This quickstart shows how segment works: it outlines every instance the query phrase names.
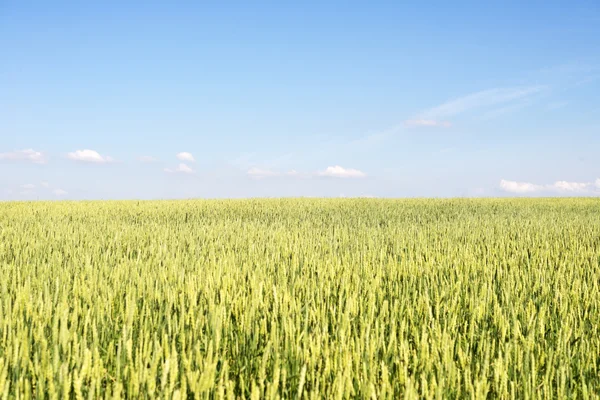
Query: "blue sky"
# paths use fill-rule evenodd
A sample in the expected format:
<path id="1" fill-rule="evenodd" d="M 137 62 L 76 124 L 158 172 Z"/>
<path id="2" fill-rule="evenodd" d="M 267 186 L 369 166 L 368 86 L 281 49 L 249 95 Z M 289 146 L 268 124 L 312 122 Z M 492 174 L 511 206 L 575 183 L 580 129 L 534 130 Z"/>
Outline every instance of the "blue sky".
<path id="1" fill-rule="evenodd" d="M 600 5 L 595 1 L 413 2 L 304 2 L 293 5 L 282 2 L 119 2 L 23 1 L 4 0 L 0 5 L 0 200 L 300 196 L 366 196 L 395 197 L 600 195 Z"/>

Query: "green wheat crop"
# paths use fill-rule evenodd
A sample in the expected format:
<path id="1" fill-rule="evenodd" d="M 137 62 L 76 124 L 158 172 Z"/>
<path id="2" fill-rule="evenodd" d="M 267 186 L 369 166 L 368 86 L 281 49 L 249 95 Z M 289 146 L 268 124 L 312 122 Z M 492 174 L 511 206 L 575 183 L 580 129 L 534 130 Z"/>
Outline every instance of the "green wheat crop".
<path id="1" fill-rule="evenodd" d="M 600 199 L 387 200 L 362 199 L 288 200 L 0 203 L 0 398 L 150 398 L 154 399 L 217 398 L 598 398 L 600 394 Z"/>

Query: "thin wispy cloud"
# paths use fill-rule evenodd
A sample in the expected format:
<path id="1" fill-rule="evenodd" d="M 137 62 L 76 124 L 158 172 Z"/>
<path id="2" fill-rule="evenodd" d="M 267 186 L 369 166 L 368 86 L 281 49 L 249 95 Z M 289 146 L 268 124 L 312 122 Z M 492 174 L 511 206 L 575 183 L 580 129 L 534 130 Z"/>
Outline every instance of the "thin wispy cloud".
<path id="1" fill-rule="evenodd" d="M 549 104 L 548 103 L 547 109 L 551 111 L 560 109 L 565 107 L 570 103 L 567 101 L 556 101 L 558 102 L 553 102 Z"/>
<path id="2" fill-rule="evenodd" d="M 49 182 L 43 181 L 40 185 L 42 189 L 42 193 L 49 193 L 57 197 L 63 197 L 69 194 L 68 193 L 67 191 L 57 187 L 53 187 Z M 32 190 L 35 186 L 33 185 L 27 185 L 32 187 Z"/>
<path id="3" fill-rule="evenodd" d="M 568 63 L 546 67 L 534 71 L 535 75 L 540 75 L 545 77 L 552 76 L 579 77 L 594 72 L 599 68 L 596 66 L 588 63 L 576 62 L 572 62 Z"/>
<path id="4" fill-rule="evenodd" d="M 273 157 L 259 157 L 257 153 L 244 153 L 237 157 L 228 161 L 229 164 L 243 170 L 246 170 L 247 175 L 253 175 L 253 171 L 254 169 L 257 175 L 262 175 L 261 170 L 266 172 L 266 175 L 273 174 L 280 175 L 282 174 L 281 170 L 285 169 L 285 166 L 290 164 L 290 163 L 294 158 L 294 153 L 289 152 Z"/>
<path id="5" fill-rule="evenodd" d="M 38 185 L 31 183 L 23 184 L 19 186 L 14 188 L 10 188 L 5 190 L 5 194 L 11 196 L 16 195 L 21 196 L 25 196 L 28 198 L 32 198 L 32 196 L 36 196 L 38 198 L 43 198 L 48 196 L 63 197 L 69 194 L 68 192 L 58 187 L 53 187 L 49 182 L 43 181 Z"/>
<path id="6" fill-rule="evenodd" d="M 600 69 L 599 65 L 577 62 L 575 62 L 546 68 L 533 72 L 534 76 L 554 83 L 554 85 L 561 87 L 561 90 L 566 90 L 588 85 L 594 82 L 600 78 Z"/>
<path id="7" fill-rule="evenodd" d="M 494 88 L 474 93 L 454 99 L 425 111 L 419 115 L 419 119 L 430 119 L 434 120 L 453 117 L 467 112 L 494 106 L 502 105 L 529 97 L 538 94 L 547 89 L 547 86 L 537 85 L 531 86 L 508 88 Z"/>
<path id="8" fill-rule="evenodd" d="M 279 178 L 285 177 L 294 178 L 317 178 L 321 177 L 338 178 L 363 178 L 367 176 L 366 173 L 356 169 L 348 168 L 344 168 L 340 166 L 330 166 L 325 169 L 320 171 L 306 173 L 302 173 L 295 170 L 290 170 L 283 172 L 270 169 L 260 168 L 254 167 L 249 169 L 246 173 L 249 177 L 254 179 Z"/>
<path id="9" fill-rule="evenodd" d="M 384 142 L 390 138 L 406 130 L 407 127 L 405 123 L 388 128 L 388 129 L 378 132 L 373 132 L 369 133 L 362 137 L 353 140 L 348 143 L 348 146 L 351 148 L 364 149 L 377 146 Z"/>
<path id="10" fill-rule="evenodd" d="M 155 157 L 151 156 L 141 156 L 137 158 L 138 161 L 142 163 L 153 163 L 158 161 L 159 160 Z"/>
<path id="11" fill-rule="evenodd" d="M 580 182 L 558 181 L 551 184 L 538 184 L 527 182 L 520 182 L 501 179 L 500 184 L 500 189 L 508 193 L 521 194 L 533 194 L 537 193 L 560 194 L 566 194 L 593 195 L 600 194 L 600 178 L 593 182 Z"/>
<path id="12" fill-rule="evenodd" d="M 289 152 L 291 153 L 287 153 L 265 160 L 262 164 L 270 167 L 271 168 L 276 168 L 286 164 L 290 162 L 294 157 L 294 153 Z"/>
<path id="13" fill-rule="evenodd" d="M 52 191 L 55 196 L 60 197 L 66 196 L 68 193 L 68 192 L 62 189 L 57 188 Z"/>
<path id="14" fill-rule="evenodd" d="M 365 148 L 380 144 L 392 137 L 404 132 L 409 133 L 411 128 L 450 128 L 454 124 L 448 119 L 467 113 L 476 111 L 480 113 L 479 120 L 490 119 L 529 106 L 533 97 L 547 90 L 549 86 L 541 85 L 526 86 L 505 88 L 493 88 L 465 95 L 448 101 L 442 104 L 423 111 L 406 120 L 402 124 L 394 126 L 382 131 L 369 133 L 361 138 L 355 139 L 347 144 L 351 147 Z"/>
<path id="15" fill-rule="evenodd" d="M 255 179 L 261 179 L 265 178 L 281 176 L 281 173 L 267 169 L 263 169 L 255 167 L 248 169 L 247 174 L 248 176 Z"/>
<path id="16" fill-rule="evenodd" d="M 252 167 L 246 173 L 248 177 L 255 179 L 261 179 L 279 177 L 298 177 L 302 175 L 295 170 L 291 170 L 284 172 L 276 171 L 271 169 Z"/>
<path id="17" fill-rule="evenodd" d="M 521 100 L 501 106 L 484 110 L 482 110 L 481 114 L 473 118 L 478 121 L 485 121 L 498 118 L 502 116 L 511 114 L 519 111 L 533 105 L 533 100 L 532 102 L 530 98 L 526 98 Z"/>
<path id="18" fill-rule="evenodd" d="M 547 86 L 535 85 L 537 86 L 531 86 L 508 88 L 497 88 L 485 90 L 454 99 L 425 111 L 418 116 L 424 119 L 436 119 L 453 117 L 468 112 L 494 106 L 502 105 L 529 97 L 538 94 L 547 89 Z"/>
<path id="19" fill-rule="evenodd" d="M 180 163 L 177 167 L 173 168 L 165 168 L 164 171 L 168 173 L 173 173 L 190 174 L 194 174 L 195 172 L 192 168 L 187 165 L 183 163 Z"/>
<path id="20" fill-rule="evenodd" d="M 104 156 L 98 153 L 97 151 L 88 149 L 78 150 L 68 153 L 67 157 L 72 160 L 80 162 L 100 164 L 104 164 L 114 162 L 113 158 L 109 156 Z"/>
<path id="21" fill-rule="evenodd" d="M 192 154 L 188 152 L 181 152 L 176 155 L 177 156 L 175 157 L 181 161 L 191 162 L 195 162 L 195 160 Z"/>
<path id="22" fill-rule="evenodd" d="M 0 160 L 13 161 L 19 161 L 28 162 L 36 164 L 44 164 L 48 161 L 46 155 L 42 152 L 30 148 L 26 149 L 17 151 L 0 153 Z"/>
<path id="23" fill-rule="evenodd" d="M 435 127 L 448 128 L 452 126 L 452 123 L 448 121 L 440 121 L 428 119 L 414 119 L 405 121 L 405 126 L 410 127 Z"/>
<path id="24" fill-rule="evenodd" d="M 255 159 L 257 155 L 258 154 L 254 152 L 250 153 L 246 152 L 246 153 L 239 154 L 238 156 L 232 159 L 228 160 L 228 163 L 232 165 L 243 169 L 248 167 L 251 166 Z"/>

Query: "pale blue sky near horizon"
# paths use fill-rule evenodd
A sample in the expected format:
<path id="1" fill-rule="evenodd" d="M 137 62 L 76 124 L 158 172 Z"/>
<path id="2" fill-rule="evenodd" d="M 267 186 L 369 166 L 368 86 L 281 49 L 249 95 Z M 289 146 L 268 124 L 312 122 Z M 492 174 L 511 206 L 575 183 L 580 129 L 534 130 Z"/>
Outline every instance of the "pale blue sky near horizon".
<path id="1" fill-rule="evenodd" d="M 281 2 L 122 2 L 26 1 L 0 0 L 0 200 L 59 199 L 133 199 L 309 196 L 442 197 L 467 196 L 600 196 L 600 3 L 593 1 L 414 2 L 306 2 L 294 5 Z"/>

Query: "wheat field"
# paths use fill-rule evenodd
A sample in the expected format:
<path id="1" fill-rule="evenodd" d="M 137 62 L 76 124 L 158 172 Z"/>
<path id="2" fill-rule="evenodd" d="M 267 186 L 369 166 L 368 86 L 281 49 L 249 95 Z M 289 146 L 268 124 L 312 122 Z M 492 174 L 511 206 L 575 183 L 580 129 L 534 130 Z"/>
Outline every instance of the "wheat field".
<path id="1" fill-rule="evenodd" d="M 49 399 L 142 398 L 157 399 L 220 398 L 339 398 L 599 398 L 600 389 L 600 199 L 456 199 L 452 200 L 314 199 L 52 202 L 0 202 L 0 398 Z"/>

